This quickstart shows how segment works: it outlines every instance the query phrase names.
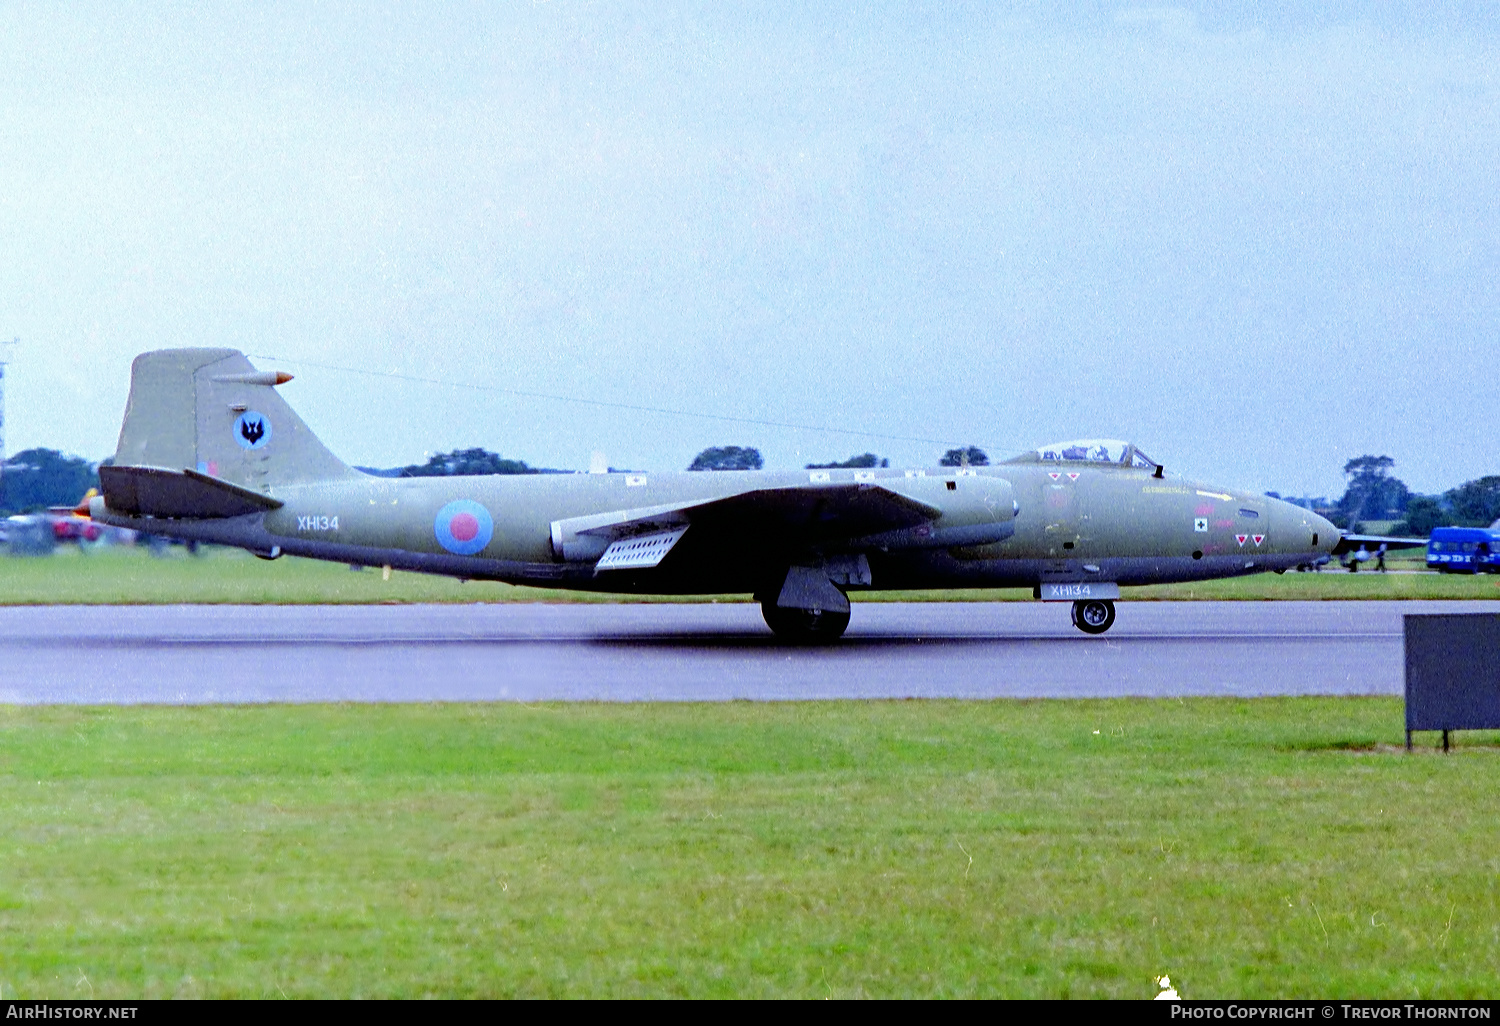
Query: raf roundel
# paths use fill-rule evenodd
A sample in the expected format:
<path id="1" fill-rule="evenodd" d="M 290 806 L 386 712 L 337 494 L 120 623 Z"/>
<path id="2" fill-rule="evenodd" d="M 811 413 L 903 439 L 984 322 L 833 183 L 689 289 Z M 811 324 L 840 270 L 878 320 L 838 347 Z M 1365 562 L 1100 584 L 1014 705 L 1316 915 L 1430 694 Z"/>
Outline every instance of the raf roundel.
<path id="1" fill-rule="evenodd" d="M 234 420 L 233 431 L 235 439 L 243 449 L 258 449 L 267 445 L 271 437 L 271 422 L 262 413 L 251 410 L 242 413 Z"/>
<path id="2" fill-rule="evenodd" d="M 455 500 L 442 507 L 435 518 L 434 527 L 436 539 L 445 550 L 458 555 L 473 555 L 482 551 L 492 539 L 494 526 L 492 517 L 487 509 L 479 503 L 469 500 Z"/>

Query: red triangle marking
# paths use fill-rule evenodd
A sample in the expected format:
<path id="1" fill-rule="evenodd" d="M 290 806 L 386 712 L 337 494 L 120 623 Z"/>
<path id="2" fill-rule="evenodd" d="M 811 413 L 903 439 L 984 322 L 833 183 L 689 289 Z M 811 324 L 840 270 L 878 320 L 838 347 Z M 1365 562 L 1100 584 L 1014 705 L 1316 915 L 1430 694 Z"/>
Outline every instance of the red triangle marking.
<path id="1" fill-rule="evenodd" d="M 1049 477 L 1055 481 L 1060 479 L 1060 473 L 1054 472 L 1049 472 Z"/>
<path id="2" fill-rule="evenodd" d="M 1256 546 L 1260 546 L 1265 537 L 1264 535 L 1254 535 L 1253 540 Z"/>
<path id="3" fill-rule="evenodd" d="M 1080 475 L 1076 472 L 1072 472 L 1066 475 L 1072 480 L 1076 481 Z"/>
<path id="4" fill-rule="evenodd" d="M 1235 536 L 1237 541 L 1240 546 L 1244 546 L 1243 545 L 1247 539 L 1247 535 L 1240 534 Z"/>

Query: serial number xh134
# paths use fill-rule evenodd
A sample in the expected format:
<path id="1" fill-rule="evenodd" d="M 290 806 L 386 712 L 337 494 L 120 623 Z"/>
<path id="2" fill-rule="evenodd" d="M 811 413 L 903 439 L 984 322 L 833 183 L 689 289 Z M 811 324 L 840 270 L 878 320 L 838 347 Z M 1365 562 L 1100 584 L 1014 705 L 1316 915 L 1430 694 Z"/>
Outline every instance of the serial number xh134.
<path id="1" fill-rule="evenodd" d="M 804 643 L 836 640 L 849 624 L 849 595 L 863 590 L 1030 587 L 1037 599 L 1072 603 L 1073 623 L 1086 633 L 1103 633 L 1113 624 L 1120 586 L 1212 579 L 1325 562 L 1340 538 L 1333 524 L 1301 508 L 1268 497 L 1171 477 L 1132 444 L 1096 439 L 1043 447 L 997 466 L 911 469 L 575 474 L 387 479 L 356 472 L 326 449 L 275 390 L 291 376 L 255 368 L 243 354 L 225 348 L 146 352 L 134 361 L 131 389 L 114 463 L 100 469 L 102 491 L 85 509 L 98 522 L 150 533 L 237 546 L 269 559 L 288 554 L 354 564 L 557 588 L 658 595 L 751 592 L 777 636 Z"/>

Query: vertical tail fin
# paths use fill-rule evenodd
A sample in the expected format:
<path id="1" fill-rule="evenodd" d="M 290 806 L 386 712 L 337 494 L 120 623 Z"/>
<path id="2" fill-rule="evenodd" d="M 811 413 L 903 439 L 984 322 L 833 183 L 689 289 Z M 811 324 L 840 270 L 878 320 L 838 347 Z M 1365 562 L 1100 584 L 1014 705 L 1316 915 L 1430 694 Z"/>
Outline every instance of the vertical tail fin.
<path id="1" fill-rule="evenodd" d="M 283 374 L 258 371 L 242 353 L 229 349 L 176 349 L 144 353 L 134 360 L 130 395 L 115 457 L 115 465 L 155 467 L 175 471 L 193 469 L 260 492 L 281 485 L 357 477 L 359 473 L 342 462 L 320 442 L 274 388 L 290 378 Z"/>

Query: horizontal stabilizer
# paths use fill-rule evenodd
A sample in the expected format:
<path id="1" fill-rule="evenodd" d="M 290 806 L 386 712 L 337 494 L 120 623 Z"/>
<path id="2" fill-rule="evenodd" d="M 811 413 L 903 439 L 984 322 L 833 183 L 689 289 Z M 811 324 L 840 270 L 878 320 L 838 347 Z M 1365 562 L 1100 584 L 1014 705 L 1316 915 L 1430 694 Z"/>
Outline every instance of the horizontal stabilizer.
<path id="1" fill-rule="evenodd" d="M 686 532 L 687 526 L 670 531 L 619 539 L 610 544 L 595 567 L 596 574 L 608 570 L 651 568 L 659 564 L 669 551 Z"/>
<path id="2" fill-rule="evenodd" d="M 126 515 L 174 518 L 226 518 L 276 509 L 283 505 L 280 501 L 192 470 L 176 471 L 140 466 L 100 466 L 99 471 L 105 504 L 112 511 Z"/>

